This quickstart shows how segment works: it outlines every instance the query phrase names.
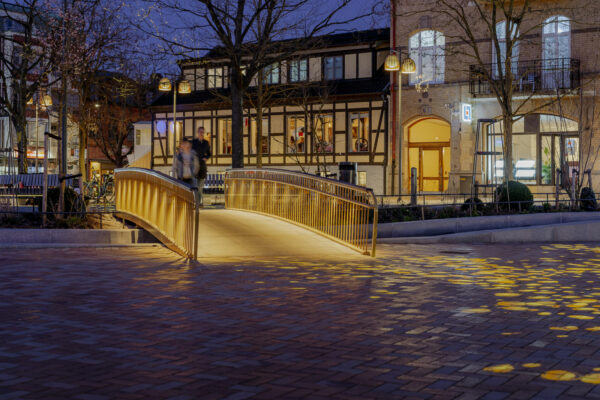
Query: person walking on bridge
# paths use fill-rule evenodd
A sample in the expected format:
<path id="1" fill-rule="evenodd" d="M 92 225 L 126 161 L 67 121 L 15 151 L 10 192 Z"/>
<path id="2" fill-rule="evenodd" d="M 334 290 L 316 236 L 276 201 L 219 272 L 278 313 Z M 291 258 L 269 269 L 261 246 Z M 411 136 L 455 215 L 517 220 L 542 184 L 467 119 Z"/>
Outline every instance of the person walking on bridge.
<path id="1" fill-rule="evenodd" d="M 203 189 L 204 185 L 207 175 L 207 160 L 211 157 L 211 153 L 210 144 L 205 138 L 205 132 L 204 127 L 198 127 L 197 132 L 197 137 L 192 142 L 192 147 L 198 158 L 199 163 L 200 167 L 196 177 L 198 184 L 198 200 L 200 207 L 203 207 Z"/>
<path id="2" fill-rule="evenodd" d="M 200 168 L 200 165 L 197 156 L 192 148 L 192 143 L 187 140 L 183 140 L 180 145 L 179 150 L 173 158 L 173 164 L 172 169 L 174 177 L 194 187 L 196 184 L 196 176 Z"/>

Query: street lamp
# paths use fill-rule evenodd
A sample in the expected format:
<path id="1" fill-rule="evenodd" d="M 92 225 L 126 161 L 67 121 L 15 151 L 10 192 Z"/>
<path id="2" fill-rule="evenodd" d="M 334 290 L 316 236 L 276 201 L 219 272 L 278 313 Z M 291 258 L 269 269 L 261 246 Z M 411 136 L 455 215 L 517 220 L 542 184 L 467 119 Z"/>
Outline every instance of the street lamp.
<path id="1" fill-rule="evenodd" d="M 173 156 L 175 156 L 177 146 L 176 129 L 177 128 L 176 121 L 176 107 L 177 93 L 182 94 L 191 94 L 191 87 L 189 82 L 184 79 L 172 85 L 170 80 L 165 77 L 159 81 L 158 90 L 162 92 L 168 92 L 173 90 Z"/>
<path id="2" fill-rule="evenodd" d="M 31 105 L 35 104 L 35 121 L 36 137 L 35 142 L 36 146 L 35 157 L 35 173 L 38 173 L 39 144 L 39 107 L 42 106 L 42 109 L 46 109 L 52 105 L 52 99 L 50 95 L 46 94 L 40 97 L 39 92 L 34 100 L 34 96 L 27 101 L 27 105 Z M 43 150 L 46 152 L 46 149 Z"/>
<path id="3" fill-rule="evenodd" d="M 402 83 L 401 74 L 411 74 L 416 72 L 416 64 L 409 56 L 400 63 L 400 52 L 395 49 L 391 49 L 390 54 L 385 58 L 384 70 L 392 72 L 397 72 L 396 76 L 397 82 L 397 114 L 394 106 L 392 116 L 394 128 L 392 144 L 392 194 L 394 191 L 394 184 L 395 180 L 394 176 L 396 168 L 395 164 L 396 160 L 396 146 L 398 149 L 399 158 L 401 158 L 402 130 L 401 105 Z M 402 193 L 402 163 L 399 161 L 399 174 L 398 193 Z M 392 99 L 395 88 L 392 84 Z"/>

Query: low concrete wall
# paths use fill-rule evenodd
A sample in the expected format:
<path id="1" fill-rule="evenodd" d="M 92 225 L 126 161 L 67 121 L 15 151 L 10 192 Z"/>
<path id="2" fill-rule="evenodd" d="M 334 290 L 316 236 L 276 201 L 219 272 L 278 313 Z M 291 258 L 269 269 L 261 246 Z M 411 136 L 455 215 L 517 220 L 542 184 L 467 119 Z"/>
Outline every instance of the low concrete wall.
<path id="1" fill-rule="evenodd" d="M 562 212 L 559 213 L 519 214 L 500 216 L 494 216 L 472 217 L 441 219 L 420 221 L 400 222 L 383 224 L 378 224 L 378 238 L 434 236 L 455 233 L 534 226 L 544 225 L 561 224 L 582 221 L 600 221 L 600 212 Z"/>
<path id="2" fill-rule="evenodd" d="M 546 243 L 559 242 L 600 242 L 600 221 L 584 221 L 567 223 L 535 226 L 533 227 L 511 228 L 494 230 L 487 230 L 467 232 L 434 236 L 383 238 L 377 243 L 427 244 L 442 243 L 453 243 L 472 244 L 479 243 L 492 244 Z"/>
<path id="3" fill-rule="evenodd" d="M 146 243 L 156 241 L 151 236 L 144 231 L 139 229 L 123 230 L 68 229 L 0 229 L 0 244 L 66 244 L 80 244 L 99 245 L 114 244 L 123 245 L 141 243 Z"/>

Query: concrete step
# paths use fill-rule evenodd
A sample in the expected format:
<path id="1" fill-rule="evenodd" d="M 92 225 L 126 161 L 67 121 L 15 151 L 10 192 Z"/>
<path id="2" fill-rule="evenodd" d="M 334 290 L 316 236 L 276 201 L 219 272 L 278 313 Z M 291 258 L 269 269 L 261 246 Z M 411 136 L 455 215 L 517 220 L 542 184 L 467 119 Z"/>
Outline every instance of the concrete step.
<path id="1" fill-rule="evenodd" d="M 474 244 L 478 243 L 489 244 L 493 243 L 498 244 L 546 243 L 565 242 L 600 242 L 600 220 L 594 221 L 585 221 L 513 228 L 483 230 L 450 234 L 427 236 L 378 238 L 377 242 L 384 244 L 429 244 L 452 243 Z"/>
<path id="2" fill-rule="evenodd" d="M 66 244 L 89 245 L 133 245 L 143 243 L 155 243 L 156 239 L 145 231 L 141 229 L 0 229 L 0 245 L 35 244 Z"/>
<path id="3" fill-rule="evenodd" d="M 518 214 L 507 215 L 454 218 L 378 224 L 378 238 L 419 237 L 435 236 L 465 232 L 536 226 L 588 221 L 600 221 L 600 212 L 560 212 L 558 213 Z"/>

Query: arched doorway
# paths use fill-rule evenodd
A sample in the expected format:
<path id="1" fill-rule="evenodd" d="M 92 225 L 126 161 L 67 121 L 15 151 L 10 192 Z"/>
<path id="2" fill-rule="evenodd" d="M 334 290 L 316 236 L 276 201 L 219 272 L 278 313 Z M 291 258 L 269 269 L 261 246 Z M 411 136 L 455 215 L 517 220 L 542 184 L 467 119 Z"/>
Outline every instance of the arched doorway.
<path id="1" fill-rule="evenodd" d="M 448 181 L 450 169 L 450 144 L 451 126 L 446 122 L 437 118 L 427 118 L 417 121 L 408 127 L 408 158 L 409 172 L 413 167 L 417 169 L 418 179 L 418 190 L 422 192 L 439 192 L 446 191 L 448 187 Z"/>

